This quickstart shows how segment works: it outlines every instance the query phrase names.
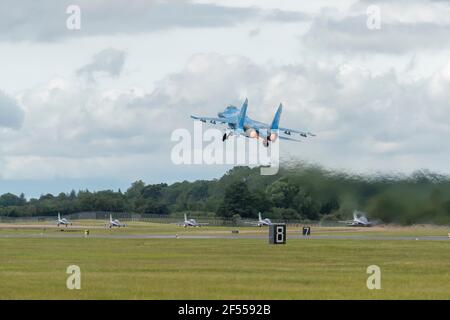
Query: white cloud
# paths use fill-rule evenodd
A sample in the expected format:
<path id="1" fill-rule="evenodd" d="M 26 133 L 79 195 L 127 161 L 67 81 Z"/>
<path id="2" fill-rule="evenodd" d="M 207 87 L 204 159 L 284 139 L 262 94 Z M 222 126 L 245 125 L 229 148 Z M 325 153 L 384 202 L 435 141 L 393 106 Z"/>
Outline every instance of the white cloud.
<path id="1" fill-rule="evenodd" d="M 321 2 L 308 5 L 297 2 L 283 2 L 280 12 L 269 2 L 224 2 L 220 5 L 198 1 L 158 2 L 152 12 L 144 10 L 149 2 L 140 1 L 126 10 L 120 2 L 82 2 L 95 21 L 86 20 L 84 36 L 102 35 L 97 38 L 69 41 L 70 49 L 62 50 L 61 45 L 41 43 L 33 45 L 10 44 L 8 59 L 22 67 L 21 76 L 30 68 L 23 60 L 31 61 L 34 56 L 22 54 L 15 59 L 15 52 L 39 50 L 38 59 L 57 47 L 67 66 L 53 70 L 51 60 L 46 65 L 54 76 L 44 75 L 38 86 L 28 85 L 14 91 L 8 88 L 9 96 L 0 94 L 1 135 L 0 140 L 0 170 L 7 179 L 25 179 L 114 177 L 123 181 L 140 178 L 150 181 L 204 177 L 205 171 L 222 173 L 224 168 L 186 167 L 181 169 L 170 164 L 171 131 L 181 127 L 192 129 L 191 114 L 214 116 L 230 103 L 240 106 L 245 97 L 250 98 L 249 116 L 268 123 L 280 101 L 285 105 L 282 117 L 283 126 L 309 130 L 319 135 L 298 144 L 290 142 L 282 143 L 283 156 L 354 170 L 413 170 L 420 167 L 449 172 L 450 146 L 444 138 L 449 132 L 450 67 L 447 44 L 450 26 L 446 18 L 449 8 L 447 3 L 437 2 L 428 7 L 428 1 L 396 2 L 378 1 L 382 11 L 382 30 L 367 31 L 365 9 L 371 2 L 349 1 L 330 4 Z M 44 1 L 36 16 L 17 24 L 12 23 L 23 14 L 12 6 L 11 12 L 0 10 L 0 15 L 7 15 L 6 19 L 0 19 L 0 41 L 43 41 L 65 39 L 68 31 L 55 26 L 49 16 L 55 9 L 46 6 Z M 102 51 L 89 60 L 86 52 L 76 60 L 73 48 L 85 43 L 94 53 L 101 48 L 118 47 L 124 50 L 110 49 Z M 129 37 L 114 37 L 119 33 L 134 33 Z M 60 24 L 65 27 L 64 9 Z M 15 68 L 6 76 L 14 78 Z M 204 28 L 222 26 L 212 31 Z M 168 30 L 156 35 L 154 30 Z M 41 11 L 47 14 L 36 19 Z M 284 23 L 299 20 L 303 23 Z M 308 31 L 309 18 L 312 22 Z"/>
<path id="2" fill-rule="evenodd" d="M 282 121 L 283 126 L 309 130 L 317 133 L 318 137 L 304 140 L 301 144 L 283 143 L 281 152 L 306 160 L 348 168 L 375 169 L 403 169 L 397 159 L 423 159 L 422 166 L 450 172 L 450 168 L 435 159 L 450 146 L 440 138 L 450 132 L 449 114 L 446 102 L 450 97 L 450 84 L 446 65 L 432 77 L 404 84 L 393 71 L 377 76 L 367 69 L 346 64 L 341 65 L 312 63 L 286 66 L 270 65 L 258 65 L 243 57 L 214 54 L 199 54 L 191 58 L 184 69 L 168 76 L 157 83 L 154 90 L 149 92 L 143 88 L 132 88 L 120 90 L 107 90 L 72 79 L 55 78 L 45 85 L 25 92 L 19 97 L 26 113 L 24 125 L 14 136 L 2 141 L 3 165 L 8 178 L 23 177 L 27 175 L 69 177 L 116 176 L 125 177 L 138 176 L 148 164 L 168 166 L 158 173 L 164 177 L 164 170 L 170 171 L 170 135 L 173 130 L 182 127 L 192 129 L 190 114 L 214 115 L 230 103 L 240 105 L 245 97 L 249 97 L 249 116 L 264 121 L 270 121 L 279 102 L 285 105 Z"/>
<path id="3" fill-rule="evenodd" d="M 371 1 L 360 1 L 351 6 L 346 11 L 324 8 L 320 14 L 316 16 L 307 32 L 302 35 L 302 42 L 309 48 L 330 54 L 338 52 L 350 55 L 365 53 L 401 54 L 406 52 L 417 51 L 437 50 L 449 47 L 448 42 L 442 40 L 450 37 L 450 24 L 448 18 L 450 14 L 450 4 L 445 2 L 435 2 L 424 0 L 416 0 L 414 1 L 380 1 L 375 3 Z M 380 10 L 380 29 L 368 29 L 367 24 L 368 17 L 366 10 L 371 5 L 376 5 Z"/>
<path id="4" fill-rule="evenodd" d="M 213 28 L 227 26 L 233 26 L 249 20 L 267 19 L 278 22 L 306 19 L 305 15 L 300 12 L 283 11 L 278 9 L 262 10 L 256 6 L 240 7 L 231 7 L 210 3 L 199 3 L 187 0 L 136 0 L 131 3 L 120 0 L 79 0 L 75 3 L 70 0 L 66 0 L 55 2 L 51 0 L 42 0 L 38 2 L 31 0 L 18 1 L 4 0 L 0 2 L 0 41 L 32 41 L 47 42 L 91 36 L 145 33 L 154 32 L 176 28 Z M 79 5 L 81 12 L 81 30 L 68 30 L 65 25 L 69 15 L 65 13 L 68 6 L 74 4 Z"/>
<path id="5" fill-rule="evenodd" d="M 109 48 L 101 51 L 94 55 L 92 62 L 84 66 L 77 70 L 77 74 L 81 76 L 86 76 L 90 80 L 94 80 L 95 75 L 106 75 L 115 77 L 119 76 L 123 69 L 125 61 L 126 55 L 125 51 L 119 50 L 113 48 Z"/>
<path id="6" fill-rule="evenodd" d="M 0 91 L 0 127 L 12 128 L 15 129 L 19 128 L 22 124 L 23 118 L 23 112 L 21 108 L 15 99 L 7 95 Z"/>

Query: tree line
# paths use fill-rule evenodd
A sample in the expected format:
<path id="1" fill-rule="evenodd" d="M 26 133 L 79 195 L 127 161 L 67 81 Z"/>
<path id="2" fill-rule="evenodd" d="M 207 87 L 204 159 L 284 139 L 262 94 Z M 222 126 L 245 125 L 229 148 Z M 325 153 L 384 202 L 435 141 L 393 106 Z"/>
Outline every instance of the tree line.
<path id="1" fill-rule="evenodd" d="M 147 184 L 140 180 L 133 182 L 126 192 L 109 190 L 92 192 L 88 190 L 73 191 L 56 195 L 46 194 L 27 200 L 24 194 L 16 195 L 7 193 L 0 196 L 0 216 L 52 216 L 58 213 L 67 214 L 85 211 L 101 211 L 147 213 L 166 215 L 193 212 L 197 215 L 237 219 L 242 218 L 256 218 L 258 212 L 263 212 L 265 217 L 282 220 L 335 221 L 349 218 L 354 210 L 361 210 L 367 212 L 370 218 L 380 220 L 386 223 L 413 224 L 422 223 L 450 224 L 450 177 L 423 170 L 410 175 L 374 176 L 354 175 L 299 163 L 287 165 L 281 169 L 277 175 L 269 176 L 260 175 L 260 168 L 236 167 L 230 170 L 219 179 L 176 182 L 169 185 L 164 183 L 154 184 Z"/>

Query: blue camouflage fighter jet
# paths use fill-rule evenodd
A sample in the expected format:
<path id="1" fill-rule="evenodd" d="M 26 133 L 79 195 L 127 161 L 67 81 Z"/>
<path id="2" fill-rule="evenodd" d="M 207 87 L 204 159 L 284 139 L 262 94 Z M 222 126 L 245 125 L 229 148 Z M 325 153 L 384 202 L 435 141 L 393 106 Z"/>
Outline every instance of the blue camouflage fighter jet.
<path id="1" fill-rule="evenodd" d="M 199 120 L 205 123 L 208 122 L 214 125 L 218 123 L 227 125 L 229 130 L 223 134 L 222 142 L 232 135 L 242 135 L 249 138 L 263 139 L 263 146 L 268 147 L 270 142 L 274 142 L 278 137 L 283 140 L 288 140 L 300 142 L 300 140 L 284 136 L 285 135 L 291 136 L 293 134 L 298 134 L 303 137 L 316 136 L 310 132 L 301 131 L 287 128 L 279 127 L 279 123 L 282 110 L 282 104 L 279 105 L 271 124 L 268 124 L 254 120 L 247 116 L 248 99 L 247 98 L 240 109 L 232 105 L 227 106 L 223 112 L 219 112 L 217 117 L 207 117 L 191 116 L 194 120 Z"/>

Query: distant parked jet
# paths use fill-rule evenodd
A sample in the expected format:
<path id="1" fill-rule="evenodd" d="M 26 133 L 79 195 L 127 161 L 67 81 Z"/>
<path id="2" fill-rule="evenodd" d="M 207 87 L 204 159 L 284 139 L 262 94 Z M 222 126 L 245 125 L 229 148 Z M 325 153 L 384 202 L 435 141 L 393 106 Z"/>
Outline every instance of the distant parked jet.
<path id="1" fill-rule="evenodd" d="M 262 219 L 261 213 L 259 211 L 258 216 L 258 221 L 246 222 L 252 224 L 259 227 L 272 225 L 272 223 L 270 219 L 268 218 Z"/>
<path id="2" fill-rule="evenodd" d="M 369 227 L 373 225 L 371 221 L 370 223 L 364 213 L 356 210 L 353 213 L 353 220 L 341 221 L 339 221 L 339 222 L 347 224 L 348 226 L 361 227 Z"/>
<path id="3" fill-rule="evenodd" d="M 72 223 L 65 218 L 61 218 L 60 215 L 60 213 L 58 213 L 57 226 L 59 227 L 61 225 L 65 225 L 67 227 L 68 225 L 72 225 Z"/>
<path id="4" fill-rule="evenodd" d="M 127 225 L 120 223 L 121 222 L 117 219 L 114 219 L 113 221 L 112 216 L 110 213 L 109 228 L 116 227 L 124 227 Z"/>
<path id="5" fill-rule="evenodd" d="M 274 142 L 279 137 L 280 139 L 300 142 L 300 140 L 295 139 L 279 135 L 281 133 L 289 136 L 293 133 L 296 133 L 303 137 L 316 136 L 309 132 L 295 130 L 287 128 L 279 127 L 279 123 L 282 110 L 282 104 L 279 105 L 272 122 L 268 124 L 251 119 L 246 115 L 248 103 L 248 99 L 246 99 L 241 109 L 240 109 L 230 104 L 223 112 L 219 112 L 217 117 L 207 117 L 191 116 L 194 120 L 199 120 L 205 123 L 209 122 L 214 125 L 218 123 L 226 124 L 229 130 L 224 133 L 222 140 L 225 141 L 230 135 L 242 135 L 248 138 L 262 138 L 264 147 L 268 147 L 270 142 Z"/>
<path id="6" fill-rule="evenodd" d="M 185 228 L 190 226 L 195 227 L 201 227 L 203 225 L 208 225 L 208 223 L 199 223 L 194 219 L 187 219 L 187 215 L 185 213 L 184 216 L 184 221 L 178 224 L 181 226 L 184 226 Z"/>

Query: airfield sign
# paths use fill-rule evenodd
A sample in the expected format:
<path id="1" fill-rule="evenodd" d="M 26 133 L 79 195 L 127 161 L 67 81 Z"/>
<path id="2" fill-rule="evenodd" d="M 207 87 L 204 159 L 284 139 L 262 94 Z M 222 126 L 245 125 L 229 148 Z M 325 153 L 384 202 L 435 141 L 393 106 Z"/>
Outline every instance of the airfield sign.
<path id="1" fill-rule="evenodd" d="M 286 242 L 286 224 L 273 224 L 269 225 L 269 244 L 285 244 Z"/>
<path id="2" fill-rule="evenodd" d="M 307 236 L 311 235 L 311 227 L 308 226 L 304 226 L 302 230 L 302 234 L 303 236 Z"/>

